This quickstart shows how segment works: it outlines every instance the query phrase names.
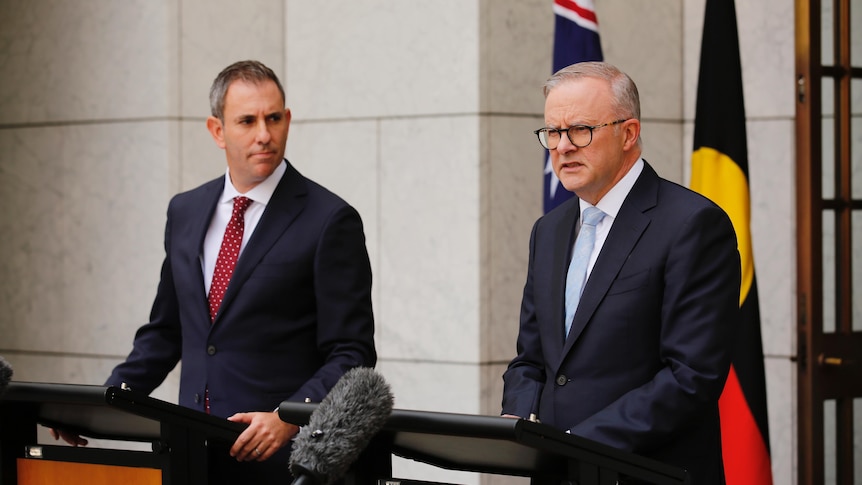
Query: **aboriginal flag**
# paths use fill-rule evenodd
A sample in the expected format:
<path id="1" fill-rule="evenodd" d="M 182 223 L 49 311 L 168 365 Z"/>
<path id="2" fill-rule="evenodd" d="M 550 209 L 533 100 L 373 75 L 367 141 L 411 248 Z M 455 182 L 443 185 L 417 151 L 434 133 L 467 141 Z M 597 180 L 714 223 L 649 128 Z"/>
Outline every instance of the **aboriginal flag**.
<path id="1" fill-rule="evenodd" d="M 598 29 L 597 19 L 592 0 L 555 0 L 553 6 L 555 17 L 555 24 L 553 54 L 553 73 L 572 64 L 585 61 L 603 61 Z M 545 156 L 544 183 L 544 212 L 548 212 L 558 205 L 575 195 L 562 187 L 559 180 L 553 170 L 548 152 Z"/>
<path id="2" fill-rule="evenodd" d="M 740 295 L 740 318 L 729 377 L 719 401 L 725 474 L 728 485 L 772 485 L 766 402 L 765 376 L 757 292 L 750 229 L 750 207 L 746 133 L 740 56 L 734 0 L 706 0 L 706 5 L 697 94 L 692 163 L 691 188 L 713 200 L 729 214 L 737 235 L 742 267 L 742 281 Z"/>

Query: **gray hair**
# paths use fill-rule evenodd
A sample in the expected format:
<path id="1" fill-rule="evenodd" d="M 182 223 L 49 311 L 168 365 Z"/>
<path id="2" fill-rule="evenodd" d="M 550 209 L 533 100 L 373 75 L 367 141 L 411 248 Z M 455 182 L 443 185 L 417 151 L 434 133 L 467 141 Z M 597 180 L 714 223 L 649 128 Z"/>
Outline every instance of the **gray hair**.
<path id="1" fill-rule="evenodd" d="M 210 103 L 212 116 L 217 117 L 219 120 L 224 121 L 225 96 L 230 85 L 235 81 L 240 80 L 244 82 L 255 84 L 260 84 L 266 81 L 273 81 L 278 88 L 284 102 L 286 98 L 284 90 L 277 76 L 269 67 L 258 61 L 249 60 L 234 63 L 222 70 L 214 80 L 210 90 Z"/>
<path id="2" fill-rule="evenodd" d="M 612 108 L 616 117 L 640 119 L 640 103 L 637 87 L 632 79 L 626 74 L 614 66 L 604 62 L 594 62 L 590 61 L 573 64 L 562 69 L 553 74 L 545 83 L 543 89 L 545 97 L 556 87 L 564 82 L 587 78 L 592 78 L 604 80 L 609 84 L 614 99 Z"/>

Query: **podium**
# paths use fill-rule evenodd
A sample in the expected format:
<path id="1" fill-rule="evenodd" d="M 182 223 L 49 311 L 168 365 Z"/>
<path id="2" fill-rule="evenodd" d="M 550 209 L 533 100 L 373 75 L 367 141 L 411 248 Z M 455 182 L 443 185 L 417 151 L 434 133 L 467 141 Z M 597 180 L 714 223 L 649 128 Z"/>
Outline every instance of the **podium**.
<path id="1" fill-rule="evenodd" d="M 63 477 L 63 483 L 107 483 L 176 485 L 207 483 L 208 445 L 215 441 L 233 443 L 246 426 L 153 398 L 130 390 L 105 386 L 12 382 L 0 397 L 0 485 L 56 483 L 54 476 Z M 151 444 L 151 451 L 146 451 L 37 444 L 37 424 L 58 428 L 92 438 Z"/>
<path id="2" fill-rule="evenodd" d="M 618 480 L 667 485 L 689 484 L 686 472 L 679 468 L 623 451 L 531 421 L 498 417 L 395 409 L 382 429 L 352 467 L 346 482 L 360 484 L 396 482 L 391 476 L 391 457 L 395 455 L 452 470 L 530 477 L 537 483 L 577 482 L 581 485 L 616 485 Z M 305 425 L 318 404 L 283 402 L 279 407 L 279 416 L 286 422 Z"/>

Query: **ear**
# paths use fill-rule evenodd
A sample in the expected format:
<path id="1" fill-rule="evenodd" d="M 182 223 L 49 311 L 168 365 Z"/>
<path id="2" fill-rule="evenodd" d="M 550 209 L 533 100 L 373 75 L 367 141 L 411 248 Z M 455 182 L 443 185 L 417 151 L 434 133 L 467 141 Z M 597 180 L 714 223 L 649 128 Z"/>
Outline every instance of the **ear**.
<path id="1" fill-rule="evenodd" d="M 213 116 L 209 116 L 206 122 L 207 128 L 219 148 L 224 149 L 226 145 L 224 139 L 224 130 L 223 123 L 217 118 Z"/>
<path id="2" fill-rule="evenodd" d="M 641 125 L 639 119 L 630 119 L 623 124 L 624 136 L 625 134 L 624 141 L 623 150 L 628 151 L 635 147 L 637 144 L 640 134 Z"/>

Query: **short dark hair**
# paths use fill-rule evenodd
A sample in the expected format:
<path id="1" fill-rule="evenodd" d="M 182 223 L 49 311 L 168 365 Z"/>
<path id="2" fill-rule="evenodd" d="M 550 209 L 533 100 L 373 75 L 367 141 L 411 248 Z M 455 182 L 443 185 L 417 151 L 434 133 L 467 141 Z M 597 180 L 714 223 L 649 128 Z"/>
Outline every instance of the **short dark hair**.
<path id="1" fill-rule="evenodd" d="M 257 84 L 267 81 L 271 81 L 275 83 L 281 93 L 283 104 L 286 100 L 284 90 L 276 74 L 268 67 L 259 61 L 251 60 L 245 60 L 234 63 L 222 70 L 214 80 L 210 90 L 210 96 L 211 114 L 224 122 L 224 116 L 225 96 L 230 85 L 235 81 L 239 80 L 250 83 Z"/>

